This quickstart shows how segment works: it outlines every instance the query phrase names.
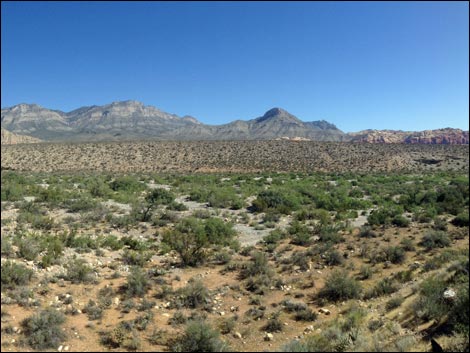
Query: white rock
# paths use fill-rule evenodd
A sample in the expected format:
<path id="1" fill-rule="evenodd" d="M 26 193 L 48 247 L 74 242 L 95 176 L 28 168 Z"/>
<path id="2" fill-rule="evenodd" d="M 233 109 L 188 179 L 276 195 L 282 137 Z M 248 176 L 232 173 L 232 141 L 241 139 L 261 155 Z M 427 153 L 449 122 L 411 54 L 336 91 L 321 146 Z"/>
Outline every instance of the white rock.
<path id="1" fill-rule="evenodd" d="M 319 312 L 325 314 L 325 315 L 329 315 L 331 314 L 330 310 L 329 310 L 325 308 L 321 308 L 320 310 L 319 308 Z"/>
<path id="2" fill-rule="evenodd" d="M 456 296 L 456 291 L 451 288 L 444 290 L 443 297 L 446 299 L 454 299 Z"/>
<path id="3" fill-rule="evenodd" d="M 60 345 L 57 350 L 60 352 L 63 350 L 63 346 L 61 345 Z"/>
<path id="4" fill-rule="evenodd" d="M 271 333 L 265 333 L 264 338 L 265 341 L 272 341 L 274 337 L 273 336 Z"/>

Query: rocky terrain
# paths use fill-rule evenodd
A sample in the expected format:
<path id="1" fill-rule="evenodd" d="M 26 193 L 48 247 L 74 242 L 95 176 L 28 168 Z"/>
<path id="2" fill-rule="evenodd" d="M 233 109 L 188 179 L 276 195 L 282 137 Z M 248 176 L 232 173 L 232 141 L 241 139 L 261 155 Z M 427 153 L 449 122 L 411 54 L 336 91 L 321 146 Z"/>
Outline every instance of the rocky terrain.
<path id="1" fill-rule="evenodd" d="M 179 117 L 173 114 L 169 114 L 151 106 L 146 106 L 136 101 L 122 101 L 100 106 L 83 107 L 67 113 L 55 110 L 50 110 L 34 104 L 22 104 L 1 110 L 1 126 L 14 133 L 25 134 L 38 138 L 50 141 L 101 141 L 124 140 L 152 139 L 167 140 L 261 140 L 272 139 L 282 136 L 296 136 L 321 141 L 344 141 L 348 136 L 327 121 L 304 122 L 281 108 L 273 108 L 261 117 L 247 121 L 239 120 L 223 125 L 206 125 L 199 122 L 196 118 L 189 116 Z"/>
<path id="2" fill-rule="evenodd" d="M 468 177 L 466 173 L 384 174 L 321 173 L 307 174 L 282 173 L 206 175 L 191 174 L 43 173 L 2 171 L 1 248 L 2 271 L 1 302 L 1 351 L 288 351 L 431 351 L 431 339 L 446 351 L 468 351 Z M 180 247 L 178 239 L 184 239 L 184 247 Z"/>
<path id="3" fill-rule="evenodd" d="M 41 140 L 30 136 L 22 135 L 17 134 L 9 132 L 9 131 L 3 128 L 1 128 L 1 145 L 13 145 L 18 144 L 33 143 L 37 143 L 42 142 Z"/>
<path id="4" fill-rule="evenodd" d="M 452 145 L 356 144 L 332 142 L 290 141 L 181 141 L 177 142 L 155 141 L 126 142 L 76 143 L 47 143 L 31 145 L 3 146 L 1 153 L 1 169 L 40 171 L 81 171 L 86 170 L 118 172 L 128 172 L 141 171 L 197 173 L 212 172 L 248 172 L 271 171 L 288 172 L 292 171 L 313 172 L 324 172 L 328 171 L 345 172 L 351 171 L 363 173 L 385 171 L 421 171 L 452 170 L 469 171 L 469 145 Z"/>
<path id="5" fill-rule="evenodd" d="M 416 144 L 469 144 L 469 132 L 458 129 L 444 128 L 445 129 L 428 130 L 415 132 L 395 130 L 366 130 L 348 134 L 351 138 L 351 142 L 381 143 L 386 144 L 393 143 Z"/>

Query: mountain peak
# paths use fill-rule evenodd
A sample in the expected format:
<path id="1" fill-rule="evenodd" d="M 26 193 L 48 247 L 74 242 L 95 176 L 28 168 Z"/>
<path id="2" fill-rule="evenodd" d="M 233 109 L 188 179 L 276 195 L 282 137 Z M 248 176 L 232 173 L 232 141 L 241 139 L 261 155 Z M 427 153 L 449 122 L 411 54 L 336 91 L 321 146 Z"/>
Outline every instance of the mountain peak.
<path id="1" fill-rule="evenodd" d="M 261 122 L 271 120 L 277 120 L 290 121 L 298 123 L 302 122 L 296 117 L 285 110 L 281 108 L 276 107 L 267 111 L 263 116 L 256 119 L 257 122 Z"/>

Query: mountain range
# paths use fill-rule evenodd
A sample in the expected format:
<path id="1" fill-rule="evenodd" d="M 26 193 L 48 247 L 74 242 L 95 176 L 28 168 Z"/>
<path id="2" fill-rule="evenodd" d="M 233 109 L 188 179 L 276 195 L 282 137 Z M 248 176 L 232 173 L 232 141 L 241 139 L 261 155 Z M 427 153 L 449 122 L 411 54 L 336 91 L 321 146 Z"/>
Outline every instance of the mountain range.
<path id="1" fill-rule="evenodd" d="M 457 129 L 428 130 L 420 132 L 410 132 L 387 130 L 367 130 L 355 133 L 345 133 L 332 124 L 324 120 L 305 122 L 281 108 L 270 109 L 262 116 L 249 120 L 237 120 L 221 125 L 206 125 L 191 116 L 179 116 L 162 111 L 152 106 L 147 106 L 137 101 L 129 100 L 115 102 L 101 106 L 85 106 L 69 112 L 48 109 L 35 104 L 21 104 L 1 110 L 2 144 L 9 143 L 6 141 L 22 141 L 17 143 L 40 142 L 37 140 L 58 142 L 69 141 L 100 141 L 133 140 L 263 140 L 281 139 L 327 141 L 342 141 L 380 143 L 416 143 L 445 144 L 469 144 L 468 132 Z M 14 138 L 9 140 L 4 129 L 14 134 Z"/>

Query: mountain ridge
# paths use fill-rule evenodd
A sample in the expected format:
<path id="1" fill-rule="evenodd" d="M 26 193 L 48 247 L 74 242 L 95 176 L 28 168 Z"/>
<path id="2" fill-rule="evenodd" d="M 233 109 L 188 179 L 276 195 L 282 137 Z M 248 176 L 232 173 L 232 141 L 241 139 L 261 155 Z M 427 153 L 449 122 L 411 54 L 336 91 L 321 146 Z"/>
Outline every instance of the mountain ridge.
<path id="1" fill-rule="evenodd" d="M 291 139 L 297 141 L 301 140 L 379 143 L 468 144 L 468 131 L 449 128 L 414 132 L 397 130 L 376 130 L 370 129 L 357 132 L 345 133 L 326 120 L 304 121 L 280 107 L 275 107 L 268 110 L 261 116 L 247 120 L 235 120 L 225 124 L 215 125 L 204 124 L 190 114 L 182 117 L 162 111 L 156 107 L 134 100 L 116 101 L 103 105 L 84 106 L 67 112 L 45 108 L 37 104 L 22 103 L 14 106 L 1 109 L 1 127 L 13 133 L 31 137 L 46 141 L 102 141 L 152 139 L 161 140 L 252 140 Z"/>

